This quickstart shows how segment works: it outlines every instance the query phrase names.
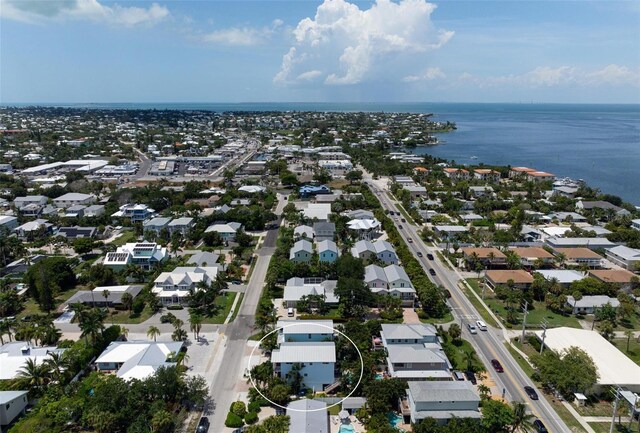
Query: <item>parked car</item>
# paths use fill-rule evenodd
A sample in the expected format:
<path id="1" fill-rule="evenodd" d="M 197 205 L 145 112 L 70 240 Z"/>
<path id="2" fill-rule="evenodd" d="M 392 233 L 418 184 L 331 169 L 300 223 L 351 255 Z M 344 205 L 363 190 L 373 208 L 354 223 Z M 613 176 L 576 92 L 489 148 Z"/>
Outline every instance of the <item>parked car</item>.
<path id="1" fill-rule="evenodd" d="M 427 257 L 429 260 L 434 260 L 434 258 L 433 254 L 429 253 L 428 252 Z"/>
<path id="2" fill-rule="evenodd" d="M 423 254 L 419 251 L 415 254 L 419 257 L 422 258 L 423 256 Z"/>
<path id="3" fill-rule="evenodd" d="M 483 321 L 479 320 L 477 322 L 476 320 L 476 325 L 479 330 L 483 331 L 487 331 L 487 326 Z"/>
<path id="4" fill-rule="evenodd" d="M 537 419 L 533 422 L 533 427 L 534 427 L 537 433 L 548 433 L 548 431 L 546 427 L 541 420 Z"/>
<path id="5" fill-rule="evenodd" d="M 466 371 L 465 372 L 465 376 L 474 386 L 477 382 L 475 375 L 473 371 L 468 370 Z"/>
<path id="6" fill-rule="evenodd" d="M 533 400 L 538 400 L 538 395 L 534 388 L 530 386 L 525 386 L 524 389 L 527 395 Z"/>
<path id="7" fill-rule="evenodd" d="M 208 418 L 209 417 L 201 417 L 196 429 L 196 433 L 204 433 L 208 432 L 210 424 Z"/>
<path id="8" fill-rule="evenodd" d="M 471 334 L 477 334 L 477 330 L 474 324 L 470 323 L 468 323 L 467 326 L 468 329 Z"/>
<path id="9" fill-rule="evenodd" d="M 460 381 L 464 381 L 465 379 L 465 375 L 460 371 L 453 371 L 453 376 L 455 380 Z"/>
<path id="10" fill-rule="evenodd" d="M 496 372 L 501 373 L 505 372 L 500 362 L 496 359 L 492 359 L 491 362 L 492 365 Z"/>
<path id="11" fill-rule="evenodd" d="M 432 276 L 435 276 L 436 274 L 435 270 L 432 267 L 431 269 L 430 267 L 429 272 Z"/>

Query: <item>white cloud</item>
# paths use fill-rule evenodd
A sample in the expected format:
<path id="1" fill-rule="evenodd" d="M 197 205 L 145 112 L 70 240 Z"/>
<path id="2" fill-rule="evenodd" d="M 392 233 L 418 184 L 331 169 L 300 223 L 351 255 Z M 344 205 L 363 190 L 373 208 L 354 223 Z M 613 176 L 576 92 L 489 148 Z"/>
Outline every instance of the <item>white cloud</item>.
<path id="1" fill-rule="evenodd" d="M 214 31 L 207 34 L 202 37 L 204 42 L 234 46 L 252 46 L 262 44 L 268 42 L 269 38 L 282 27 L 284 21 L 277 19 L 272 22 L 271 26 L 259 28 L 247 27 L 233 27 Z"/>
<path id="2" fill-rule="evenodd" d="M 426 80 L 429 81 L 438 79 L 442 79 L 447 78 L 443 71 L 439 68 L 435 67 L 430 67 L 421 75 L 410 75 L 403 78 L 403 81 L 408 82 L 413 82 Z"/>
<path id="3" fill-rule="evenodd" d="M 293 31 L 294 44 L 284 56 L 281 68 L 274 78 L 274 82 L 282 84 L 293 84 L 305 79 L 304 71 L 323 71 L 319 74 L 314 74 L 314 78 L 324 77 L 325 84 L 339 85 L 355 84 L 376 78 L 399 79 L 408 73 L 402 65 L 414 65 L 422 63 L 424 53 L 440 48 L 453 36 L 453 32 L 436 29 L 431 21 L 431 15 L 436 6 L 424 0 L 401 0 L 397 3 L 387 0 L 378 0 L 368 9 L 361 10 L 357 5 L 343 0 L 325 0 L 317 9 L 315 17 L 302 19 Z"/>
<path id="4" fill-rule="evenodd" d="M 570 85 L 583 86 L 624 85 L 631 85 L 640 88 L 640 68 L 633 70 L 626 66 L 612 64 L 598 70 L 587 70 L 570 66 L 561 66 L 557 67 L 541 66 L 525 73 L 497 76 L 478 76 L 468 73 L 463 73 L 458 77 L 458 81 L 470 83 L 479 87 L 489 87 L 510 85 L 515 86 L 534 88 L 547 87 L 557 87 Z"/>
<path id="5" fill-rule="evenodd" d="M 322 72 L 319 70 L 312 70 L 300 74 L 297 76 L 297 80 L 300 81 L 312 81 L 322 75 Z"/>
<path id="6" fill-rule="evenodd" d="M 97 0 L 62 0 L 40 1 L 10 0 L 0 0 L 0 16 L 17 21 L 35 24 L 50 21 L 79 20 L 87 20 L 131 27 L 143 24 L 150 25 L 156 24 L 169 16 L 169 10 L 165 7 L 153 2 L 148 8 L 132 7 L 124 7 L 117 4 L 110 6 L 102 4 Z"/>

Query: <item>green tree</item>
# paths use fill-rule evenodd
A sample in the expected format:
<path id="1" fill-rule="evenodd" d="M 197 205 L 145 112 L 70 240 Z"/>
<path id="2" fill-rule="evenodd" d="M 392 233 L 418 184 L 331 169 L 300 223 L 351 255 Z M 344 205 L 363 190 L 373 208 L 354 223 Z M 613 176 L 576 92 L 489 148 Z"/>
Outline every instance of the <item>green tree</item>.
<path id="1" fill-rule="evenodd" d="M 131 310 L 133 305 L 134 300 L 133 296 L 129 293 L 123 293 L 122 297 L 121 298 L 121 302 L 124 308 L 126 308 L 131 314 Z"/>
<path id="2" fill-rule="evenodd" d="M 492 433 L 507 432 L 514 421 L 514 413 L 510 406 L 498 400 L 489 399 L 485 401 L 482 407 L 482 424 L 487 431 Z"/>
<path id="3" fill-rule="evenodd" d="M 147 333 L 148 338 L 153 338 L 154 342 L 158 339 L 156 338 L 161 335 L 159 328 L 153 325 L 152 325 L 148 328 Z"/>
<path id="4" fill-rule="evenodd" d="M 73 248 L 76 253 L 80 255 L 86 254 L 90 252 L 94 249 L 95 245 L 95 241 L 91 238 L 78 238 L 73 241 Z"/>
<path id="5" fill-rule="evenodd" d="M 527 411 L 527 406 L 524 402 L 516 401 L 512 401 L 513 420 L 511 426 L 511 432 L 514 433 L 517 431 L 525 432 L 529 432 L 534 430 L 533 421 L 535 418 L 535 416 Z"/>
<path id="6" fill-rule="evenodd" d="M 454 323 L 449 326 L 448 332 L 452 339 L 455 340 L 459 339 L 461 335 L 461 330 L 460 326 L 456 323 Z"/>

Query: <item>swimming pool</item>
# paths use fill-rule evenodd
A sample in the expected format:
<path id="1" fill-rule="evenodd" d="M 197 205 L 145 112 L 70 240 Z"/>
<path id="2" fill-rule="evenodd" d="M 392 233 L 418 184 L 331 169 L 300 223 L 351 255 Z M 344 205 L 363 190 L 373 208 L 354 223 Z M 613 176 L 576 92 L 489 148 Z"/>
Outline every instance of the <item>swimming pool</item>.
<path id="1" fill-rule="evenodd" d="M 340 426 L 339 433 L 354 433 L 355 431 L 354 427 L 350 425 L 344 424 L 343 424 Z"/>
<path id="2" fill-rule="evenodd" d="M 383 373 L 377 373 L 376 372 L 374 380 L 375 379 L 376 380 L 382 380 L 384 377 Z"/>
<path id="3" fill-rule="evenodd" d="M 399 424 L 403 424 L 404 420 L 402 416 L 393 412 L 389 412 L 387 415 L 387 419 L 388 419 L 391 426 L 399 430 L 400 431 L 405 431 L 398 427 Z"/>

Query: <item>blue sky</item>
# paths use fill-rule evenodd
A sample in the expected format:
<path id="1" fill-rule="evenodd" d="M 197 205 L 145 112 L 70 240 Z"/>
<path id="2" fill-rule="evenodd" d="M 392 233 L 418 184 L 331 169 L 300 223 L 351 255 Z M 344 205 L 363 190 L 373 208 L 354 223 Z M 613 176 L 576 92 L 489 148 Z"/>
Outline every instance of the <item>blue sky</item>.
<path id="1" fill-rule="evenodd" d="M 340 0 L 308 1 L 200 1 L 0 0 L 0 103 L 23 102 L 269 102 L 274 101 L 329 102 L 351 101 L 398 102 L 573 102 L 640 103 L 640 1 L 562 1 L 466 1 L 382 0 L 363 2 Z"/>

